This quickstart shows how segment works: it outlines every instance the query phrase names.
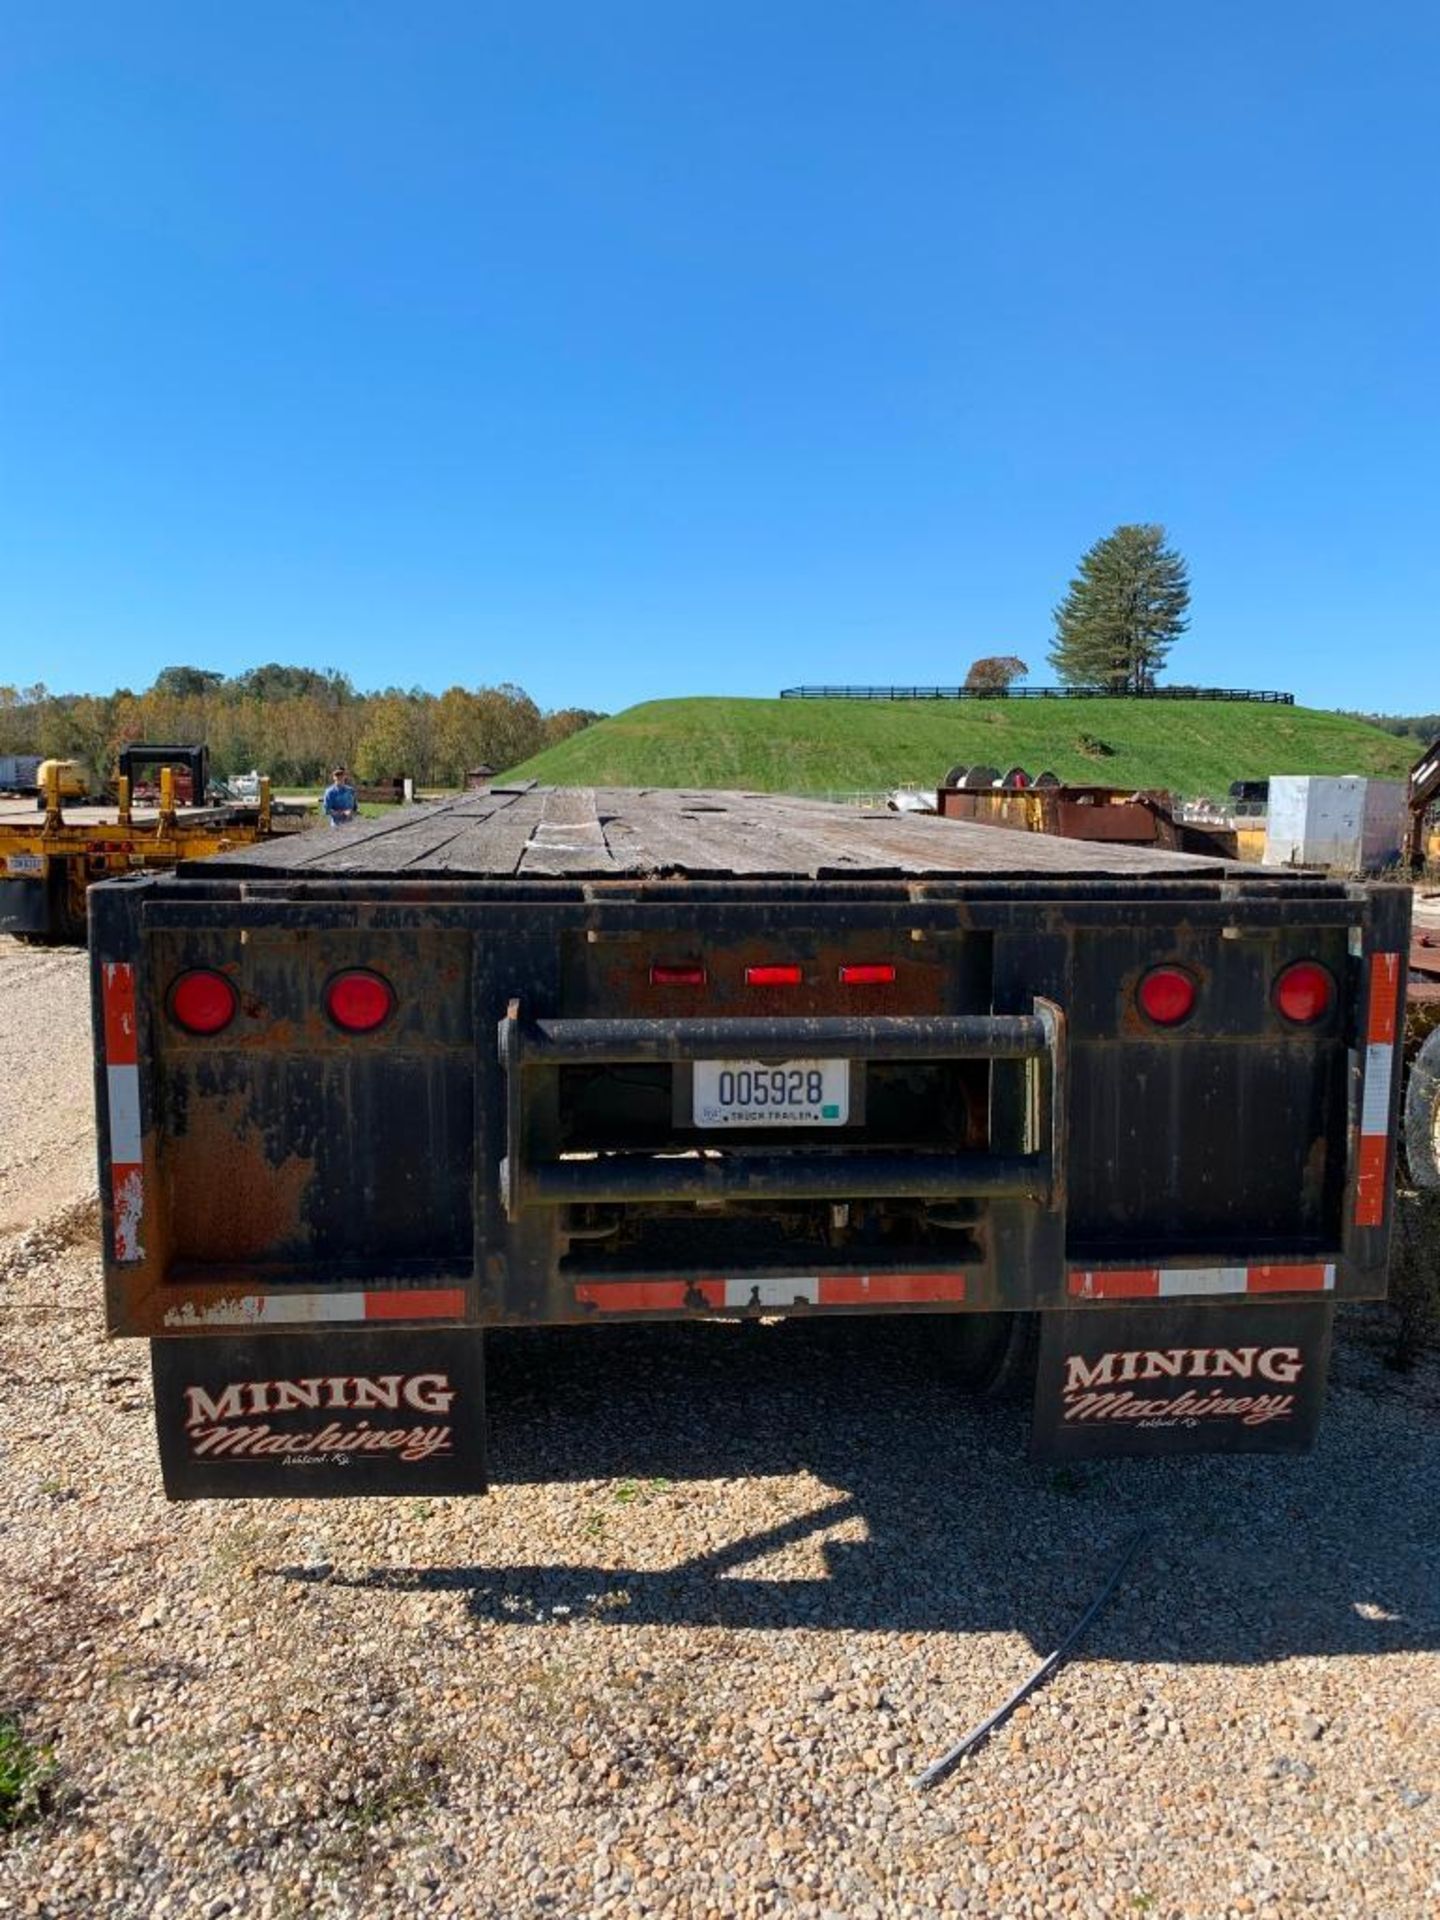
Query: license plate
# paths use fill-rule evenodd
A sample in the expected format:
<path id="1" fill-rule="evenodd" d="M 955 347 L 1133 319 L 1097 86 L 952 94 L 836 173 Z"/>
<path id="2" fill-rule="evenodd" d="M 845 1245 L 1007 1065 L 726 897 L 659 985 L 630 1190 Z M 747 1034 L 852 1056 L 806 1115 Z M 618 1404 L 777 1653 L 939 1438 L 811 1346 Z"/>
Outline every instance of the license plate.
<path id="1" fill-rule="evenodd" d="M 693 1117 L 695 1126 L 707 1128 L 773 1126 L 838 1126 L 846 1124 L 849 1114 L 849 1061 L 842 1059 L 797 1059 L 786 1061 L 704 1060 L 693 1063 Z"/>
<path id="2" fill-rule="evenodd" d="M 12 874 L 37 875 L 42 871 L 42 859 L 39 855 L 20 853 L 8 855 L 6 859 L 6 870 Z"/>

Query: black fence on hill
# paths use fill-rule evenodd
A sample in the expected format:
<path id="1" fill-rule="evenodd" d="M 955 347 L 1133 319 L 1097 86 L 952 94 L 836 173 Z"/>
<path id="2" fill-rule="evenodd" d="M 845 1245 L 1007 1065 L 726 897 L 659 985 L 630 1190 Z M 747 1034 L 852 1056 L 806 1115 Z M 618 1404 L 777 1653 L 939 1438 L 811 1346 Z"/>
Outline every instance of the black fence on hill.
<path id="1" fill-rule="evenodd" d="M 1141 691 L 1116 692 L 1102 687 L 1045 687 L 995 688 L 900 686 L 803 686 L 781 689 L 780 699 L 831 699 L 885 701 L 1039 699 L 1093 700 L 1098 699 L 1239 702 L 1294 705 L 1294 693 L 1278 691 L 1180 686 L 1163 686 Z"/>

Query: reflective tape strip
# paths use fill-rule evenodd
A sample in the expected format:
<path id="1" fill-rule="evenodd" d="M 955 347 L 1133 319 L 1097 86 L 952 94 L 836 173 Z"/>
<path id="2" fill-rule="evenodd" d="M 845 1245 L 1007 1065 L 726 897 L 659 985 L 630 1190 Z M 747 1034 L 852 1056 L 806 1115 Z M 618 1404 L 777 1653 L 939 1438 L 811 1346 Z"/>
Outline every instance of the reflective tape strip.
<path id="1" fill-rule="evenodd" d="M 277 1292 L 266 1294 L 244 1294 L 196 1306 L 189 1303 L 166 1311 L 166 1326 L 275 1326 L 313 1323 L 363 1322 L 464 1317 L 466 1291 L 462 1288 L 360 1290 L 332 1293 Z"/>
<path id="2" fill-rule="evenodd" d="M 138 1068 L 133 1065 L 107 1065 L 106 1071 L 109 1126 L 109 1149 L 112 1162 L 138 1164 L 142 1157 Z"/>
<path id="3" fill-rule="evenodd" d="M 1385 1212 L 1385 1181 L 1388 1159 L 1388 1140 L 1383 1134 L 1362 1134 L 1359 1141 L 1356 1189 L 1355 1222 L 1357 1226 L 1372 1227 L 1382 1224 Z"/>
<path id="4" fill-rule="evenodd" d="M 781 1278 L 726 1279 L 723 1284 L 726 1307 L 783 1307 L 793 1305 L 818 1305 L 820 1301 L 820 1282 L 818 1277 L 800 1278 Z"/>
<path id="5" fill-rule="evenodd" d="M 135 1006 L 134 969 L 129 963 L 102 963 L 102 1002 L 106 1061 L 108 1066 L 136 1065 L 138 1058 Z"/>
<path id="6" fill-rule="evenodd" d="M 1391 1045 L 1395 1040 L 1398 1023 L 1398 991 L 1401 980 L 1401 954 L 1394 952 L 1373 954 L 1371 962 L 1369 1004 L 1366 1037 L 1368 1043 Z"/>
<path id="7" fill-rule="evenodd" d="M 1159 1296 L 1159 1273 L 1156 1268 L 1139 1269 L 1086 1270 L 1072 1269 L 1069 1275 L 1068 1289 L 1071 1296 L 1086 1299 L 1115 1298 L 1151 1298 Z"/>
<path id="8" fill-rule="evenodd" d="M 1390 1120 L 1393 1089 L 1395 1040 L 1398 1032 L 1400 995 L 1405 981 L 1401 954 L 1393 952 L 1376 953 L 1371 957 L 1363 1071 L 1360 1125 L 1356 1175 L 1355 1225 L 1370 1228 L 1383 1224 L 1386 1210 Z"/>
<path id="9" fill-rule="evenodd" d="M 127 963 L 104 962 L 100 973 L 107 1095 L 108 1153 L 111 1165 L 112 1243 L 114 1260 L 123 1264 L 143 1259 L 141 1236 L 144 1202 L 134 969 Z"/>
<path id="10" fill-rule="evenodd" d="M 1366 1045 L 1361 1118 L 1361 1135 L 1388 1135 L 1394 1051 L 1392 1042 Z"/>
<path id="11" fill-rule="evenodd" d="M 1245 1292 L 1247 1287 L 1247 1269 L 1243 1267 L 1217 1267 L 1206 1269 L 1168 1269 L 1159 1271 L 1159 1297 L 1169 1297 L 1188 1294 L 1224 1294 Z"/>
<path id="12" fill-rule="evenodd" d="M 966 1277 L 962 1274 L 890 1274 L 823 1277 L 821 1281 L 821 1305 L 932 1303 L 951 1301 L 960 1302 L 966 1298 Z"/>
<path id="13" fill-rule="evenodd" d="M 1336 1269 L 1332 1263 L 1258 1264 L 1204 1268 L 1071 1270 L 1068 1277 L 1068 1294 L 1077 1299 L 1131 1299 L 1334 1290 Z"/>
<path id="14" fill-rule="evenodd" d="M 114 1259 L 121 1263 L 138 1261 L 143 1258 L 143 1247 L 140 1240 L 144 1193 L 143 1170 L 138 1164 L 124 1164 L 111 1161 L 112 1232 Z"/>
<path id="15" fill-rule="evenodd" d="M 646 1281 L 636 1282 L 581 1283 L 575 1287 L 575 1296 L 578 1304 L 608 1311 L 625 1312 L 655 1312 L 707 1308 L 721 1309 L 726 1305 L 723 1281 Z"/>
<path id="16" fill-rule="evenodd" d="M 1247 1291 L 1251 1293 L 1313 1291 L 1329 1291 L 1334 1289 L 1336 1270 L 1332 1262 L 1306 1265 L 1280 1266 L 1263 1265 L 1253 1266 L 1248 1269 Z"/>
<path id="17" fill-rule="evenodd" d="M 964 1274 L 896 1274 L 807 1276 L 754 1276 L 711 1279 L 596 1282 L 579 1283 L 574 1290 L 577 1304 L 608 1312 L 656 1312 L 768 1308 L 779 1311 L 796 1306 L 818 1307 L 920 1304 L 963 1301 L 967 1294 Z"/>
<path id="18" fill-rule="evenodd" d="M 365 1318 L 370 1321 L 420 1318 L 460 1318 L 465 1314 L 466 1300 L 464 1288 L 433 1288 L 425 1289 L 370 1291 L 365 1294 Z"/>

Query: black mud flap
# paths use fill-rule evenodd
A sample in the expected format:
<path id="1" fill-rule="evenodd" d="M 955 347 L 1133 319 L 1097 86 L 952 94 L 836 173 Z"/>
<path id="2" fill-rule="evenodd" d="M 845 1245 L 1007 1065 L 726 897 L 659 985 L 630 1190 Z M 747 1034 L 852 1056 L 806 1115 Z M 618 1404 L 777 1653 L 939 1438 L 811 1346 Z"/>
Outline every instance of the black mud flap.
<path id="1" fill-rule="evenodd" d="M 1202 1302 L 1043 1313 L 1031 1449 L 1035 1462 L 1062 1462 L 1111 1457 L 1238 1452 L 1304 1452 L 1314 1444 L 1323 1405 L 1333 1317 L 1332 1304 L 1224 1305 Z"/>
<path id="2" fill-rule="evenodd" d="M 152 1341 L 152 1366 L 157 1428 L 165 1490 L 169 1499 L 333 1497 L 479 1494 L 487 1490 L 483 1336 L 475 1331 L 396 1331 L 372 1330 L 237 1337 L 187 1337 Z"/>

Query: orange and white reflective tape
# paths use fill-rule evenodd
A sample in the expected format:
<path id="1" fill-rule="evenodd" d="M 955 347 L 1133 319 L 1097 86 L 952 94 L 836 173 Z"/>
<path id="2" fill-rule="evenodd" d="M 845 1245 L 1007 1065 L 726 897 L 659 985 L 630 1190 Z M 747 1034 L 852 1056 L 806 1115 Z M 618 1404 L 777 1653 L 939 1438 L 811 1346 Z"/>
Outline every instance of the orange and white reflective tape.
<path id="1" fill-rule="evenodd" d="M 105 963 L 102 968 L 102 991 L 114 1253 L 116 1262 L 133 1262 L 144 1258 L 141 1240 L 144 1200 L 134 969 L 128 963 Z"/>
<path id="2" fill-rule="evenodd" d="M 223 1326 L 266 1327 L 320 1323 L 364 1323 L 432 1319 L 462 1319 L 465 1311 L 465 1288 L 358 1289 L 323 1293 L 278 1290 L 266 1293 L 244 1293 L 197 1305 L 189 1301 L 170 1308 L 165 1315 L 165 1326 L 174 1328 Z"/>
<path id="3" fill-rule="evenodd" d="M 1318 1292 L 1333 1291 L 1335 1284 L 1334 1263 L 1287 1263 L 1192 1268 L 1070 1269 L 1067 1289 L 1072 1298 L 1082 1300 L 1149 1299 L 1215 1295 Z"/>
<path id="4" fill-rule="evenodd" d="M 832 1274 L 806 1277 L 770 1276 L 577 1283 L 574 1294 L 578 1304 L 607 1312 L 725 1311 L 755 1308 L 779 1311 L 798 1306 L 823 1307 L 944 1303 L 962 1302 L 966 1296 L 966 1282 L 963 1274 Z"/>
<path id="5" fill-rule="evenodd" d="M 1377 1227 L 1384 1221 L 1387 1197 L 1386 1176 L 1389 1153 L 1390 1118 L 1395 1044 L 1405 972 L 1402 955 L 1390 952 L 1373 954 L 1370 963 L 1354 1220 L 1358 1227 Z"/>

